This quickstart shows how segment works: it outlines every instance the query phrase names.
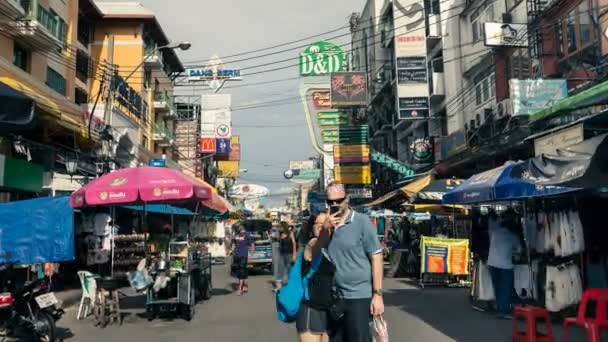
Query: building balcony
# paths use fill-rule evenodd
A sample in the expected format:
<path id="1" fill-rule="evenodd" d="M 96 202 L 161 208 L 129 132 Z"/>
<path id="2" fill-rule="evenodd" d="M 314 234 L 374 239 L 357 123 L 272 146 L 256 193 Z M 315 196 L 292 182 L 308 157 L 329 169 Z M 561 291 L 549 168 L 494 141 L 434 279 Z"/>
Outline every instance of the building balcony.
<path id="1" fill-rule="evenodd" d="M 162 53 L 155 47 L 157 46 L 151 46 L 149 45 L 144 47 L 144 61 L 145 65 L 152 67 L 159 68 L 163 68 L 163 62 Z"/>
<path id="2" fill-rule="evenodd" d="M 20 6 L 23 10 L 22 14 L 18 15 L 7 21 L 9 26 L 13 27 L 7 31 L 11 36 L 33 47 L 38 50 L 46 50 L 60 48 L 66 46 L 67 32 L 67 23 L 49 10 L 39 5 L 37 0 L 20 0 L 17 5 L 15 0 L 11 0 L 4 3 L 4 6 L 14 6 L 15 13 L 20 9 L 15 6 Z"/>
<path id="3" fill-rule="evenodd" d="M 153 130 L 153 134 L 152 136 L 153 140 L 159 144 L 159 146 L 170 146 L 174 144 L 175 142 L 175 137 L 174 133 L 169 130 L 165 127 L 162 127 L 158 125 L 154 125 Z"/>
<path id="4" fill-rule="evenodd" d="M 18 0 L 5 0 L 0 3 L 0 22 L 4 23 L 16 21 L 14 20 L 25 17 L 26 13 L 25 8 L 21 5 L 22 1 Z"/>
<path id="5" fill-rule="evenodd" d="M 176 116 L 175 106 L 174 105 L 172 96 L 167 93 L 167 91 L 158 91 L 154 93 L 154 107 L 157 112 L 165 114 L 165 117 L 172 117 Z"/>

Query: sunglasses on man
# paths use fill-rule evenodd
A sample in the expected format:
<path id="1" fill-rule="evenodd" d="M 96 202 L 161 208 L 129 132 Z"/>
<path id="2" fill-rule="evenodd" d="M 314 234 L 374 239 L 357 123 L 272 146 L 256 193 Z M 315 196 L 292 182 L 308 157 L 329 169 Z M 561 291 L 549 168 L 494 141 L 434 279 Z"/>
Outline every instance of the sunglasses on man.
<path id="1" fill-rule="evenodd" d="M 329 206 L 335 205 L 339 205 L 343 203 L 344 202 L 346 198 L 340 198 L 342 199 L 329 200 L 329 199 L 326 201 Z"/>

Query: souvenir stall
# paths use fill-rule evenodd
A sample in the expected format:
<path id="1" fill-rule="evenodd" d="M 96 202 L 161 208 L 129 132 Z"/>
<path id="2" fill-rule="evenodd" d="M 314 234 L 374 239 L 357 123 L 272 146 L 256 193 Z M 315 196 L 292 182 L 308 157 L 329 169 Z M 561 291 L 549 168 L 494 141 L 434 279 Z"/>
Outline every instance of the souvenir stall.
<path id="1" fill-rule="evenodd" d="M 98 290 L 109 292 L 115 303 L 110 304 L 110 310 L 115 310 L 118 306 L 118 296 L 114 294 L 120 286 L 120 273 L 115 271 L 124 263 L 131 269 L 126 274 L 133 287 L 141 291 L 148 290 L 159 296 L 164 291 L 165 296 L 173 298 L 176 292 L 179 299 L 175 305 L 187 319 L 191 319 L 194 313 L 195 283 L 193 279 L 203 269 L 210 274 L 210 259 L 206 251 L 198 245 L 189 243 L 187 233 L 181 237 L 174 236 L 174 214 L 171 221 L 158 230 L 151 232 L 147 222 L 141 223 L 141 230 L 133 234 L 118 234 L 118 228 L 113 225 L 116 220 L 116 208 L 120 206 L 133 205 L 140 205 L 145 219 L 147 207 L 151 204 L 168 204 L 183 207 L 200 207 L 202 201 L 210 199 L 212 195 L 211 188 L 207 185 L 174 169 L 150 167 L 139 167 L 118 170 L 92 181 L 71 195 L 71 206 L 75 208 L 109 208 L 109 216 L 98 217 L 101 227 L 105 223 L 103 244 L 109 245 L 109 271 L 101 272 L 96 279 Z M 154 317 L 156 307 L 152 305 L 147 307 L 149 317 Z M 106 310 L 104 301 L 106 296 L 101 296 L 101 318 Z M 143 257 L 135 264 L 139 252 Z M 178 210 L 173 207 L 165 207 L 165 210 Z M 108 322 L 97 322 L 104 325 Z M 152 240 L 151 235 L 157 235 Z"/>
<path id="2" fill-rule="evenodd" d="M 574 209 L 581 189 L 557 184 L 544 184 L 534 181 L 530 176 L 529 162 L 509 162 L 502 166 L 473 176 L 458 187 L 443 197 L 443 202 L 449 204 L 459 203 L 473 205 L 473 227 L 472 249 L 474 253 L 474 272 L 471 296 L 475 308 L 484 310 L 497 298 L 491 277 L 488 257 L 491 253 L 492 243 L 500 244 L 513 251 L 511 260 L 493 260 L 490 262 L 513 266 L 514 288 L 517 295 L 510 304 L 523 303 L 533 303 L 546 307 L 549 311 L 556 312 L 572 307 L 579 302 L 583 287 L 580 272 L 580 259 L 585 248 L 581 219 Z"/>
<path id="3" fill-rule="evenodd" d="M 0 229 L 0 293 L 4 286 L 3 281 L 5 269 L 11 267 L 16 287 L 21 287 L 24 283 L 33 279 L 49 278 L 53 289 L 53 279 L 63 262 L 69 262 L 75 260 L 74 235 L 74 211 L 69 205 L 69 197 L 47 197 L 35 199 L 19 201 L 0 204 L 0 215 L 3 219 Z"/>

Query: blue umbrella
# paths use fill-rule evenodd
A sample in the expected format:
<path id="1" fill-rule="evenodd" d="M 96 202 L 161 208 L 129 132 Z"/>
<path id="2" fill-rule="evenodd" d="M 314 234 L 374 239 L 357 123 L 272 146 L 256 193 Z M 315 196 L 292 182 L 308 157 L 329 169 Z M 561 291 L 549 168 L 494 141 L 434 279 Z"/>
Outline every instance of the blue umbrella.
<path id="1" fill-rule="evenodd" d="M 513 171 L 515 167 L 520 171 L 525 162 L 520 161 L 518 162 L 508 162 L 503 166 L 474 175 L 468 179 L 462 184 L 443 196 L 443 204 L 467 204 L 498 201 L 505 201 L 533 197 L 555 195 L 578 190 L 577 188 L 572 188 L 557 186 L 542 185 L 513 176 Z"/>

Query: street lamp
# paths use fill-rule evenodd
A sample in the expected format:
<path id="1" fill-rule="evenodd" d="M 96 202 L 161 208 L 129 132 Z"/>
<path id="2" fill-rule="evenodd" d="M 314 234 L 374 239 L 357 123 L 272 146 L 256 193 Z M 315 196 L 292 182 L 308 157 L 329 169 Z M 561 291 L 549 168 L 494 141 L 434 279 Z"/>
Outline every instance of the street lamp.
<path id="1" fill-rule="evenodd" d="M 70 175 L 70 180 L 72 180 L 73 176 L 77 173 L 78 165 L 78 159 L 77 154 L 69 154 L 64 157 L 64 162 L 67 173 Z"/>
<path id="2" fill-rule="evenodd" d="M 164 45 L 166 46 L 157 47 L 156 50 L 169 49 L 179 49 L 183 51 L 189 50 L 191 46 L 191 43 L 187 41 L 183 41 L 183 42 L 172 44 Z"/>

